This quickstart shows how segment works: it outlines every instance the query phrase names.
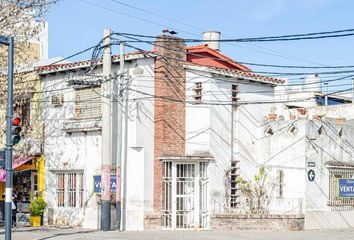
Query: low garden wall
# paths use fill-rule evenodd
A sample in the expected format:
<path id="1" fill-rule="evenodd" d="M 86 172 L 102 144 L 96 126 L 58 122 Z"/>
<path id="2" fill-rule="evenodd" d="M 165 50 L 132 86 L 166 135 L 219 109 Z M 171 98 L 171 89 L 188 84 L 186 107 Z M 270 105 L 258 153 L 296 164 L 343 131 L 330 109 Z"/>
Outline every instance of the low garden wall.
<path id="1" fill-rule="evenodd" d="M 258 215 L 253 215 L 233 214 L 215 214 L 211 216 L 211 220 L 210 227 L 211 230 L 282 230 L 299 231 L 304 230 L 304 215 L 284 215 L 280 214 Z"/>

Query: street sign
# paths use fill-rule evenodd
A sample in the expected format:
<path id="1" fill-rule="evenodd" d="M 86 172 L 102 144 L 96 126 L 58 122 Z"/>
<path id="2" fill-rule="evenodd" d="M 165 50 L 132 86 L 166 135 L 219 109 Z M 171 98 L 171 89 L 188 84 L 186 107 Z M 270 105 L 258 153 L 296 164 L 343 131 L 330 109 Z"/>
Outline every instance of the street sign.
<path id="1" fill-rule="evenodd" d="M 308 162 L 308 167 L 315 167 L 315 165 L 316 167 L 315 162 Z"/>
<path id="2" fill-rule="evenodd" d="M 312 169 L 308 171 L 308 178 L 310 182 L 314 181 L 315 179 L 315 174 L 314 169 L 313 171 Z"/>
<path id="3" fill-rule="evenodd" d="M 354 179 L 339 179 L 339 197 L 354 197 Z"/>
<path id="4" fill-rule="evenodd" d="M 94 182 L 93 191 L 95 193 L 101 193 L 101 175 L 96 175 L 94 176 L 93 177 Z M 110 181 L 111 193 L 115 193 L 116 191 L 117 186 L 116 181 L 116 176 L 112 175 L 110 178 Z"/>

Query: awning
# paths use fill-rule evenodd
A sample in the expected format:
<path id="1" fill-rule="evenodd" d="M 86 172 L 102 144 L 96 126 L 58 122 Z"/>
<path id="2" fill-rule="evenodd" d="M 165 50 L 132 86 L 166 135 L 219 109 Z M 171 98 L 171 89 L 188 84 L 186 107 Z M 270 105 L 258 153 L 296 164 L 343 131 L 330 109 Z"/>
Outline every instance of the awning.
<path id="1" fill-rule="evenodd" d="M 16 155 L 18 156 L 14 156 L 13 161 L 13 168 L 14 170 L 29 161 L 34 159 L 34 156 L 20 156 Z M 0 182 L 5 182 L 6 180 L 6 170 L 4 169 L 0 169 Z"/>

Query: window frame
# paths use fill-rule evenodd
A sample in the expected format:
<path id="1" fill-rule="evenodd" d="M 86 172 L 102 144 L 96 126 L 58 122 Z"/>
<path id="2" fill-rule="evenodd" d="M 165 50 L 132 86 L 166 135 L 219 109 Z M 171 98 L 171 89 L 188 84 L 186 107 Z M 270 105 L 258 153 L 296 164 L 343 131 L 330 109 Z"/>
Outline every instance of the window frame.
<path id="1" fill-rule="evenodd" d="M 55 172 L 56 180 L 56 207 L 61 208 L 59 207 L 74 208 L 84 208 L 84 197 L 85 187 L 84 183 L 85 181 L 84 176 L 84 172 L 79 171 L 79 172 Z M 63 188 L 59 188 L 59 176 L 64 177 L 61 180 Z M 62 200 L 59 201 L 59 195 Z"/>

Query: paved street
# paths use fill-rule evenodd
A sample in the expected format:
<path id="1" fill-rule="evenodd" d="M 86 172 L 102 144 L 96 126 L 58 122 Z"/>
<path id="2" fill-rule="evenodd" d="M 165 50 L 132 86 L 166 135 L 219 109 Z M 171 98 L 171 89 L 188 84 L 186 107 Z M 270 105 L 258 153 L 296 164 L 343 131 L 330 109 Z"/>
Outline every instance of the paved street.
<path id="1" fill-rule="evenodd" d="M 222 232 L 204 231 L 199 232 L 189 231 L 177 231 L 173 232 L 169 231 L 156 231 L 134 232 L 100 232 L 82 229 L 56 229 L 44 228 L 40 229 L 26 228 L 16 229 L 13 235 L 13 240 L 44 240 L 48 239 L 53 240 L 61 239 L 70 240 L 87 240 L 110 239 L 133 240 L 162 240 L 164 239 L 173 240 L 232 240 L 239 239 L 246 240 L 250 239 L 283 240 L 329 240 L 354 239 L 354 229 L 326 230 L 295 232 L 259 231 L 236 231 L 230 232 L 226 231 Z M 0 235 L 0 239 L 4 239 L 4 233 L 1 229 Z"/>

